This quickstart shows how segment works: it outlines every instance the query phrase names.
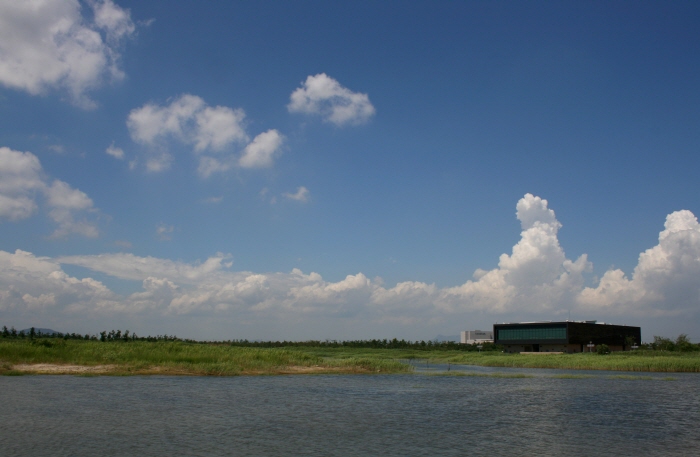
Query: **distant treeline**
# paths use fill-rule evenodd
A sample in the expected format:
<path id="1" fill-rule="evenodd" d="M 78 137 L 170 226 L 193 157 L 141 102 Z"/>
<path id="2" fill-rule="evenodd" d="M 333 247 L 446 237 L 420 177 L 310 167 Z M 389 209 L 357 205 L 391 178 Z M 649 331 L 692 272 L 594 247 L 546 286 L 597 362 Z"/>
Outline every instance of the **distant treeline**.
<path id="1" fill-rule="evenodd" d="M 247 340 L 199 341 L 179 338 L 173 335 L 139 336 L 126 330 L 122 332 L 121 330 L 102 331 L 97 335 L 55 332 L 51 333 L 43 333 L 32 328 L 28 331 L 17 331 L 14 327 L 8 328 L 3 325 L 0 338 L 16 339 L 55 338 L 67 340 L 86 340 L 106 342 L 117 342 L 141 341 L 154 342 L 177 341 L 189 343 L 227 345 L 241 347 L 270 348 L 295 347 L 340 348 L 395 349 L 462 351 L 501 351 L 502 347 L 493 343 L 471 344 L 463 344 L 452 341 L 416 341 L 392 339 L 353 340 L 347 341 L 328 340 L 290 341 L 251 341 Z M 640 344 L 638 350 L 646 350 L 680 352 L 700 351 L 700 344 L 693 344 L 685 333 L 677 337 L 675 341 L 665 337 L 655 336 L 653 342 Z"/>
<path id="2" fill-rule="evenodd" d="M 136 333 L 131 333 L 127 330 L 123 332 L 120 330 L 102 331 L 97 335 L 53 332 L 47 333 L 43 333 L 39 330 L 35 330 L 33 327 L 27 331 L 17 331 L 13 326 L 9 329 L 5 326 L 3 326 L 0 338 L 30 339 L 41 338 L 52 338 L 68 340 L 87 340 L 107 342 L 118 341 L 150 341 L 154 342 L 159 341 L 181 341 L 197 343 L 197 341 L 177 338 L 179 337 L 168 335 L 162 335 L 142 337 L 136 335 Z"/>
<path id="3" fill-rule="evenodd" d="M 347 341 L 327 340 L 323 341 L 315 340 L 296 342 L 298 341 L 269 341 L 265 342 L 261 341 L 235 340 L 222 342 L 233 346 L 266 348 L 279 347 L 316 347 L 339 348 L 356 348 L 391 349 L 438 350 L 477 351 L 501 351 L 502 347 L 492 343 L 474 344 L 463 344 L 452 341 L 415 341 L 399 340 L 395 338 L 390 340 L 386 339 L 358 340 Z"/>
<path id="4" fill-rule="evenodd" d="M 28 331 L 17 331 L 14 327 L 8 328 L 3 326 L 0 338 L 17 338 L 21 339 L 50 338 L 69 340 L 87 340 L 107 342 L 121 341 L 125 342 L 134 341 L 148 341 L 152 342 L 165 341 L 178 341 L 192 343 L 226 345 L 241 347 L 272 348 L 289 347 L 365 348 L 384 349 L 450 350 L 471 351 L 490 351 L 499 350 L 503 348 L 492 343 L 474 344 L 462 344 L 452 341 L 412 341 L 393 339 L 382 339 L 343 341 L 332 340 L 286 341 L 251 341 L 247 340 L 199 341 L 179 338 L 173 335 L 140 336 L 127 330 L 123 331 L 119 330 L 103 331 L 97 335 L 55 332 L 51 333 L 42 333 L 32 328 Z"/>
<path id="5" fill-rule="evenodd" d="M 694 344 L 691 342 L 686 334 L 680 334 L 675 341 L 668 338 L 658 336 L 654 336 L 654 342 L 640 345 L 640 349 L 655 350 L 679 352 L 685 352 L 700 351 L 700 344 Z"/>

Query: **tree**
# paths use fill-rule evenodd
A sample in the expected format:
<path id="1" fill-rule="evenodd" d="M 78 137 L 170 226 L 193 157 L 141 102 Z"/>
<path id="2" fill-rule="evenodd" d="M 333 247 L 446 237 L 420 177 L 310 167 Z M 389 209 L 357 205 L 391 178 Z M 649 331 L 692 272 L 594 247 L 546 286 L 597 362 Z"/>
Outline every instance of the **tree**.
<path id="1" fill-rule="evenodd" d="M 676 349 L 674 342 L 668 338 L 663 337 L 659 336 L 654 336 L 654 341 L 652 344 L 653 349 L 657 350 L 672 351 Z"/>
<path id="2" fill-rule="evenodd" d="M 697 350 L 697 346 L 693 345 L 690 341 L 687 334 L 680 334 L 677 338 L 675 344 L 677 351 L 688 352 Z"/>
<path id="3" fill-rule="evenodd" d="M 607 344 L 599 344 L 596 349 L 597 354 L 601 355 L 610 354 L 611 351 L 610 350 Z"/>

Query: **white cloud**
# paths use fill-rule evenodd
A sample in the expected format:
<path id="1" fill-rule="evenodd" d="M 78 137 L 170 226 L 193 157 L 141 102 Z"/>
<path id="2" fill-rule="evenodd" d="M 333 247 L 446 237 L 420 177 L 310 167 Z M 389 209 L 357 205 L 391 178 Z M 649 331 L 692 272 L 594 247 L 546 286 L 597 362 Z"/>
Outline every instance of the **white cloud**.
<path id="1" fill-rule="evenodd" d="M 230 158 L 223 159 L 223 160 L 216 157 L 204 156 L 200 158 L 198 168 L 197 170 L 200 176 L 204 178 L 208 178 L 210 176 L 215 173 L 222 173 L 229 170 L 233 165 L 233 160 Z"/>
<path id="2" fill-rule="evenodd" d="M 195 116 L 197 125 L 195 136 L 195 150 L 199 152 L 209 149 L 216 151 L 220 151 L 230 144 L 236 142 L 249 140 L 243 126 L 245 115 L 244 110 L 238 109 L 234 110 L 227 107 L 218 106 L 216 107 L 207 107 Z"/>
<path id="3" fill-rule="evenodd" d="M 547 201 L 527 193 L 517 204 L 517 216 L 521 223 L 522 231 L 520 240 L 513 248 L 511 255 L 501 254 L 497 269 L 489 271 L 477 270 L 474 275 L 474 280 L 457 287 L 449 288 L 442 291 L 438 304 L 446 310 L 477 309 L 495 312 L 519 311 L 528 312 L 559 312 L 567 309 L 566 304 L 583 284 L 583 273 L 590 270 L 593 266 L 588 262 L 585 254 L 575 261 L 568 260 L 558 242 L 557 233 L 561 227 L 552 210 L 547 208 Z"/>
<path id="4" fill-rule="evenodd" d="M 45 188 L 41 165 L 38 158 L 31 153 L 14 151 L 6 147 L 0 147 L 0 218 L 6 218 L 10 220 L 17 220 L 24 219 L 32 215 L 38 209 L 35 200 L 35 193 Z"/>
<path id="5" fill-rule="evenodd" d="M 116 240 L 114 243 L 115 245 L 125 249 L 131 249 L 133 248 L 133 244 L 127 240 Z"/>
<path id="6" fill-rule="evenodd" d="M 188 263 L 126 253 L 46 258 L 20 251 L 11 254 L 0 250 L 0 309 L 15 310 L 49 309 L 69 313 L 75 311 L 134 313 L 144 316 L 174 316 L 186 314 L 253 321 L 262 327 L 274 321 L 290 325 L 308 326 L 309 319 L 328 319 L 360 325 L 390 325 L 410 329 L 418 325 L 449 325 L 458 319 L 484 315 L 494 318 L 504 316 L 564 318 L 570 306 L 580 314 L 640 318 L 646 316 L 678 316 L 694 320 L 700 311 L 700 225 L 690 211 L 677 211 L 668 216 L 658 244 L 642 253 L 630 280 L 619 270 L 608 271 L 595 287 L 585 287 L 584 276 L 592 267 L 584 254 L 574 261 L 566 258 L 557 238 L 561 225 L 545 200 L 527 193 L 517 204 L 517 214 L 522 226 L 521 237 L 509 254 L 502 254 L 497 269 L 475 271 L 473 279 L 459 286 L 443 288 L 417 281 L 407 281 L 386 288 L 380 278 L 370 279 L 360 272 L 336 281 L 327 281 L 318 273 L 305 274 L 297 268 L 288 273 L 258 273 L 232 270 L 230 256 L 218 253 L 202 262 Z M 126 296 L 116 295 L 100 282 L 90 278 L 78 279 L 67 275 L 61 268 L 62 264 L 79 266 L 120 279 L 140 282 L 143 290 Z M 60 200 L 70 206 L 80 207 L 82 199 L 67 191 Z"/>
<path id="7" fill-rule="evenodd" d="M 120 55 L 118 47 L 120 39 L 132 35 L 135 29 L 128 10 L 124 10 L 109 0 L 89 2 L 94 12 L 95 22 L 91 21 L 82 16 L 80 3 L 76 0 L 42 0 L 28 1 L 0 0 L 0 83 L 11 88 L 26 91 L 33 95 L 43 94 L 52 89 L 67 91 L 73 103 L 84 108 L 93 108 L 97 105 L 87 94 L 107 81 L 120 80 L 125 76 L 119 66 Z M 101 29 L 105 33 L 106 41 L 100 33 Z"/>
<path id="8" fill-rule="evenodd" d="M 174 227 L 162 223 L 157 226 L 156 231 L 157 238 L 164 241 L 166 240 L 170 240 L 171 239 L 171 235 L 174 231 Z"/>
<path id="9" fill-rule="evenodd" d="M 125 10 L 114 4 L 112 0 L 103 0 L 105 1 L 92 0 L 90 3 L 93 8 L 95 25 L 101 29 L 106 30 L 108 41 L 113 43 L 117 42 L 123 38 L 130 36 L 134 33 L 136 28 L 130 16 L 130 11 L 127 9 Z"/>
<path id="10" fill-rule="evenodd" d="M 21 196 L 9 196 L 0 194 L 0 217 L 4 217 L 10 220 L 17 220 L 24 219 L 32 215 L 36 211 L 37 206 L 33 199 L 29 197 L 20 195 Z"/>
<path id="11" fill-rule="evenodd" d="M 353 92 L 342 86 L 339 82 L 323 73 L 312 76 L 308 76 L 305 82 L 291 94 L 288 110 L 293 113 L 316 114 L 321 115 L 326 122 L 330 122 L 338 126 L 366 123 L 375 113 L 375 108 L 371 103 L 367 94 Z"/>
<path id="12" fill-rule="evenodd" d="M 153 154 L 150 154 L 146 161 L 145 165 L 148 172 L 158 173 L 167 170 L 170 166 L 173 159 L 171 155 L 166 152 L 161 151 Z M 130 161 L 130 169 L 134 169 L 138 165 L 138 161 Z"/>
<path id="13" fill-rule="evenodd" d="M 304 203 L 308 201 L 310 197 L 310 193 L 308 189 L 304 186 L 300 186 L 295 193 L 284 193 L 283 196 L 289 199 L 296 200 L 294 201 L 304 202 Z"/>
<path id="14" fill-rule="evenodd" d="M 71 188 L 67 183 L 57 180 L 56 179 L 46 192 L 49 205 L 56 208 L 64 208 L 68 210 L 83 210 L 90 209 L 93 205 L 92 200 L 84 193 L 76 189 Z"/>
<path id="15" fill-rule="evenodd" d="M 107 154 L 117 159 L 122 160 L 123 160 L 125 156 L 124 152 L 121 148 L 117 147 L 116 148 L 113 142 L 105 151 L 106 153 Z"/>
<path id="16" fill-rule="evenodd" d="M 196 132 L 193 132 L 195 125 L 195 117 L 197 113 L 202 111 L 206 105 L 200 97 L 184 94 L 167 105 L 162 107 L 154 104 L 147 104 L 140 108 L 131 111 L 127 120 L 127 126 L 133 140 L 143 144 L 154 144 L 158 139 L 170 136 L 174 136 L 183 141 L 194 143 L 196 139 Z"/>
<path id="17" fill-rule="evenodd" d="M 93 202 L 85 193 L 79 190 L 71 188 L 67 183 L 57 180 L 55 180 L 52 185 L 45 190 L 47 198 L 48 204 L 51 208 L 49 215 L 58 226 L 52 235 L 55 238 L 61 238 L 74 233 L 93 238 L 98 236 L 99 232 L 94 223 L 84 219 L 80 220 L 76 220 L 76 214 L 81 211 L 88 211 L 93 210 Z"/>
<path id="18" fill-rule="evenodd" d="M 232 265 L 230 255 L 218 254 L 201 263 L 189 264 L 170 260 L 151 257 L 141 257 L 126 253 L 106 254 L 87 256 L 68 256 L 56 258 L 56 263 L 82 266 L 121 279 L 142 281 L 150 277 L 156 277 L 167 278 L 178 283 L 194 284 L 202 281 L 206 278 L 213 279 L 217 272 Z"/>
<path id="19" fill-rule="evenodd" d="M 90 238 L 94 238 L 99 235 L 99 231 L 93 222 L 86 220 L 87 219 L 76 220 L 74 214 L 65 208 L 52 209 L 49 214 L 51 218 L 58 226 L 51 236 L 53 238 L 63 238 L 69 235 L 74 234 L 81 235 Z"/>
<path id="20" fill-rule="evenodd" d="M 86 219 L 76 219 L 81 215 L 95 211 L 92 200 L 83 192 L 60 180 L 55 180 L 50 184 L 44 173 L 38 158 L 30 152 L 21 152 L 12 150 L 6 147 L 0 147 L 0 219 L 5 218 L 14 221 L 30 217 L 38 209 L 37 200 L 37 194 L 43 195 L 49 211 L 49 216 L 58 225 L 52 237 L 64 237 L 70 234 L 78 234 L 89 237 L 96 237 L 98 233 L 95 223 Z"/>
<path id="21" fill-rule="evenodd" d="M 18 250 L 14 253 L 0 251 L 0 304 L 0 310 L 25 309 L 31 311 L 37 308 L 53 308 L 58 307 L 63 311 L 68 311 L 80 309 L 92 311 L 102 308 L 111 308 L 118 305 L 118 296 L 111 292 L 101 283 L 90 278 L 86 278 L 81 280 L 70 276 L 63 272 L 59 264 L 48 258 L 35 256 L 28 252 Z"/>
<path id="22" fill-rule="evenodd" d="M 239 160 L 239 165 L 244 168 L 258 168 L 269 167 L 273 165 L 273 155 L 278 152 L 283 142 L 283 136 L 276 130 L 267 130 L 269 131 L 257 135 L 251 143 L 246 146 Z"/>
<path id="23" fill-rule="evenodd" d="M 610 270 L 605 273 L 595 288 L 587 287 L 581 293 L 578 299 L 579 305 L 618 314 L 641 310 L 653 315 L 674 314 L 685 311 L 697 310 L 700 299 L 700 285 L 697 280 L 700 276 L 700 225 L 692 212 L 684 210 L 669 214 L 666 219 L 665 228 L 659 235 L 659 244 L 640 254 L 638 263 L 630 280 L 620 269 Z"/>
<path id="24" fill-rule="evenodd" d="M 283 136 L 275 129 L 260 134 L 251 142 L 245 128 L 245 112 L 241 109 L 234 109 L 222 106 L 210 107 L 200 97 L 185 93 L 163 106 L 151 103 L 131 111 L 126 121 L 132 140 L 151 148 L 147 164 L 147 170 L 155 172 L 162 171 L 168 168 L 172 157 L 167 148 L 169 142 L 175 141 L 192 147 L 192 152 L 199 157 L 198 173 L 205 178 L 215 173 L 227 171 L 237 164 L 244 168 L 270 167 L 283 142 Z M 232 148 L 236 145 L 244 146 L 241 158 L 234 157 Z"/>
<path id="25" fill-rule="evenodd" d="M 217 204 L 223 201 L 223 196 L 218 196 L 214 197 L 209 197 L 202 200 L 202 203 L 209 204 Z"/>

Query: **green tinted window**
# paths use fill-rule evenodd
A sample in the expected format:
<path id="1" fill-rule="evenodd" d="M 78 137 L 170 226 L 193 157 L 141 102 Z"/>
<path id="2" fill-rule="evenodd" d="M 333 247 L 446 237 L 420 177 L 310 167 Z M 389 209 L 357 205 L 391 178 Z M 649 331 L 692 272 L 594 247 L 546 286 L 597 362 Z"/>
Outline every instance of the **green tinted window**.
<path id="1" fill-rule="evenodd" d="M 500 329 L 498 331 L 498 340 L 532 340 L 555 339 L 566 339 L 566 327 L 546 327 L 544 328 L 524 328 L 516 329 L 518 328 Z"/>

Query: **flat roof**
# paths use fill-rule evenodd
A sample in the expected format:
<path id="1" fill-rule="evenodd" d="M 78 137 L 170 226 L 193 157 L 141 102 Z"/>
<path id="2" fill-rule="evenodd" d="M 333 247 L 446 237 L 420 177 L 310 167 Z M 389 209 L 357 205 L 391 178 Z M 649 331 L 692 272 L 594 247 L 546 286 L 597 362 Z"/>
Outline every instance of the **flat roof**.
<path id="1" fill-rule="evenodd" d="M 494 323 L 494 325 L 511 325 L 534 324 L 564 324 L 571 323 L 588 324 L 605 325 L 609 325 L 628 326 L 623 324 L 616 324 L 608 322 L 599 322 L 595 320 L 566 320 L 564 321 L 536 321 L 514 322 L 510 322 Z"/>

